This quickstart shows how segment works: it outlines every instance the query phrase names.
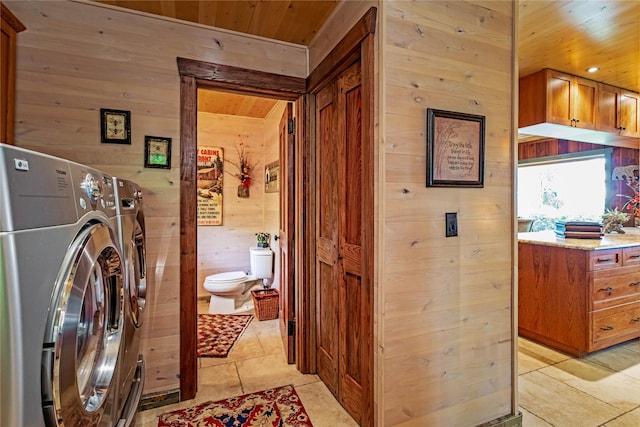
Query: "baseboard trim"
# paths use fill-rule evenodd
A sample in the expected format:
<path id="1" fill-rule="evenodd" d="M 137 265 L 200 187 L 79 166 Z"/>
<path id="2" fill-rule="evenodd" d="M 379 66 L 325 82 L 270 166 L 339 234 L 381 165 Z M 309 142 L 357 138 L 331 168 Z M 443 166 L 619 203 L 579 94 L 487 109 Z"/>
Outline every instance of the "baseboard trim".
<path id="1" fill-rule="evenodd" d="M 143 411 L 168 405 L 180 402 L 180 389 L 172 390 L 143 395 L 138 406 L 138 411 Z"/>
<path id="2" fill-rule="evenodd" d="M 522 413 L 518 411 L 518 414 L 512 415 L 514 414 L 507 415 L 477 426 L 478 427 L 522 427 Z"/>

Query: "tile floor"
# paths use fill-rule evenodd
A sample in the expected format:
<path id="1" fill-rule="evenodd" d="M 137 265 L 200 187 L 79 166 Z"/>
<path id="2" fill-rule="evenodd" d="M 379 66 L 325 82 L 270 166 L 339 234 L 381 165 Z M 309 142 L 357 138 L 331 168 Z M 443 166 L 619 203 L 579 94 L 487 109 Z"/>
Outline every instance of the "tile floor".
<path id="1" fill-rule="evenodd" d="M 523 416 L 523 427 L 635 427 L 640 426 L 640 343 L 638 339 L 582 358 L 576 359 L 520 337 L 518 358 L 519 390 L 519 403 Z M 135 427 L 157 427 L 157 416 L 163 413 L 208 401 L 213 401 L 287 384 L 294 385 L 315 427 L 349 427 L 357 425 L 337 402 L 316 375 L 303 375 L 296 370 L 294 365 L 286 364 L 277 320 L 261 321 L 254 318 L 233 348 L 228 358 L 199 358 L 198 393 L 196 399 L 145 411 L 138 413 L 134 422 Z M 208 307 L 204 303 L 199 309 L 205 313 Z"/>
<path id="2" fill-rule="evenodd" d="M 207 401 L 214 401 L 284 385 L 293 384 L 312 422 L 315 427 L 353 427 L 358 425 L 338 403 L 333 396 L 316 375 L 303 375 L 292 365 L 287 364 L 280 334 L 278 320 L 259 321 L 255 316 L 232 349 L 228 358 L 199 358 L 198 381 L 198 391 L 195 399 L 144 411 L 138 413 L 134 421 L 134 427 L 157 427 L 157 417 L 166 412 L 191 406 Z M 198 312 L 206 313 L 208 309 L 208 302 L 198 304 Z"/>
<path id="3" fill-rule="evenodd" d="M 594 353 L 579 359 L 574 358 L 520 337 L 518 358 L 519 390 L 519 403 L 523 416 L 523 427 L 574 427 L 635 427 L 640 426 L 640 343 L 638 339 Z"/>

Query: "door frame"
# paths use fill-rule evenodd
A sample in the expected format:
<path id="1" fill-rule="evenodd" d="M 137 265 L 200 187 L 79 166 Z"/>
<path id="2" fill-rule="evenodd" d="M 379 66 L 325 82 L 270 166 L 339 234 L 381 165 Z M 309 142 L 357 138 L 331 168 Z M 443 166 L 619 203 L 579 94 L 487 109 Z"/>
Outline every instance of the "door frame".
<path id="1" fill-rule="evenodd" d="M 295 103 L 298 112 L 302 114 L 303 97 L 306 91 L 306 79 L 177 57 L 180 80 L 180 268 L 180 400 L 187 400 L 195 397 L 197 389 L 197 359 L 195 350 L 197 345 L 197 215 L 196 175 L 197 141 L 197 89 L 202 88 L 277 99 Z M 304 141 L 304 125 L 296 129 L 296 141 Z M 298 353 L 300 359 L 305 358 L 304 354 Z"/>

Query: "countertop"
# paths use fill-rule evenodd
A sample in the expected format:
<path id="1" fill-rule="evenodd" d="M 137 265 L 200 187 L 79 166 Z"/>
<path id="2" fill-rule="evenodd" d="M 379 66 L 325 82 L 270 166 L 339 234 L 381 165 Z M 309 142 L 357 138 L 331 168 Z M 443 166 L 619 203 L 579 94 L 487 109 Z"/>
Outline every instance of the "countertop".
<path id="1" fill-rule="evenodd" d="M 600 239 L 589 239 L 567 238 L 557 237 L 554 231 L 548 230 L 536 232 L 524 232 L 518 233 L 518 242 L 560 247 L 585 250 L 597 250 L 622 247 L 640 246 L 640 228 L 636 227 L 624 227 L 625 234 L 612 233 L 606 234 Z"/>

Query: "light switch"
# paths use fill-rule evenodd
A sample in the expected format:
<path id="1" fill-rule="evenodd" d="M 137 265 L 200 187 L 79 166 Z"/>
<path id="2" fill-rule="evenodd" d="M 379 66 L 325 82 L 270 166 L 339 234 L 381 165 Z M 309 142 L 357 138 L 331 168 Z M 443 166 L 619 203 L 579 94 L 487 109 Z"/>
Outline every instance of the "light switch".
<path id="1" fill-rule="evenodd" d="M 446 237 L 453 237 L 458 235 L 457 215 L 456 211 L 452 213 L 445 213 L 446 219 Z"/>

